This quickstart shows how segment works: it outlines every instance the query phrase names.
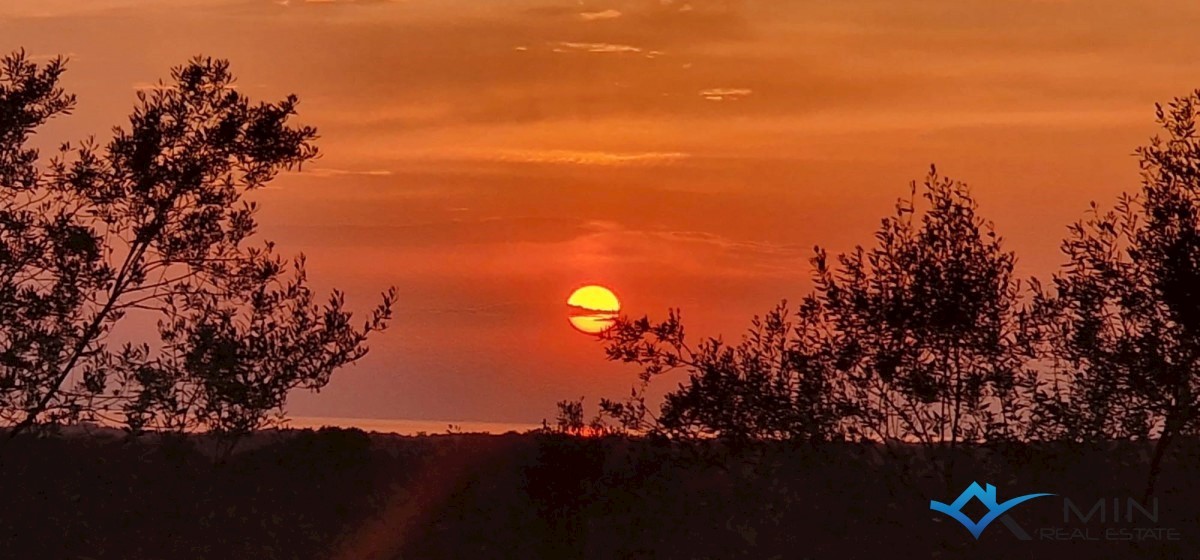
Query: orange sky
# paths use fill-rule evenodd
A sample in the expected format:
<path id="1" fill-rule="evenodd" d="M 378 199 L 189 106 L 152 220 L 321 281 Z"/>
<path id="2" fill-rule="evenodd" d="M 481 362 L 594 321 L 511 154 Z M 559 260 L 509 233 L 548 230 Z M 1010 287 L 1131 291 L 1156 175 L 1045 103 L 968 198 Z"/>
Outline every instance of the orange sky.
<path id="1" fill-rule="evenodd" d="M 627 395 L 635 370 L 604 362 L 600 345 L 568 327 L 565 297 L 581 283 L 604 283 L 618 292 L 629 312 L 662 316 L 668 307 L 682 306 L 691 333 L 738 335 L 750 318 L 785 297 L 797 300 L 809 289 L 807 259 L 815 243 L 838 251 L 866 241 L 896 198 L 934 162 L 944 174 L 972 183 L 985 213 L 1019 253 L 1022 272 L 1044 274 L 1061 261 L 1056 249 L 1067 225 L 1094 199 L 1104 204 L 1138 183 L 1132 150 L 1154 132 L 1153 104 L 1200 86 L 1200 5 L 1193 1 L 1035 0 L 714 1 L 446 0 L 283 2 L 248 0 L 7 0 L 0 4 L 0 49 L 72 57 L 66 84 L 81 97 L 77 113 L 46 128 L 45 145 L 106 132 L 129 112 L 135 94 L 196 53 L 230 58 L 244 92 L 262 99 L 298 93 L 302 122 L 319 127 L 324 156 L 302 174 L 287 175 L 259 194 L 263 235 L 309 256 L 310 276 L 317 288 L 342 287 L 360 310 L 387 284 L 399 287 L 398 319 L 359 366 L 340 372 L 322 395 L 296 395 L 291 408 L 296 415 L 513 422 L 552 418 L 557 399 Z"/>

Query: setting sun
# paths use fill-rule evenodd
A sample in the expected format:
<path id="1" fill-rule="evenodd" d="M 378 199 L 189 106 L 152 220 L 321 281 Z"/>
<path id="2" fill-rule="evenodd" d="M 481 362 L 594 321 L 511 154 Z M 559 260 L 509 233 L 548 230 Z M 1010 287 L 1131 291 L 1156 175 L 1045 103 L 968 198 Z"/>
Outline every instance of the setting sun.
<path id="1" fill-rule="evenodd" d="M 567 304 L 571 309 L 569 320 L 573 327 L 586 334 L 599 334 L 612 327 L 620 309 L 620 303 L 617 297 L 610 289 L 597 285 L 589 285 L 576 289 L 567 300 Z"/>
<path id="2" fill-rule="evenodd" d="M 597 285 L 588 285 L 575 290 L 567 300 L 567 305 L 594 312 L 620 312 L 620 303 L 617 297 L 610 289 Z"/>
<path id="3" fill-rule="evenodd" d="M 1200 205 L 1200 0 L 836 0 L 0 0 L 0 497 L 0 558 L 392 559 L 425 558 L 570 559 L 1049 557 L 1160 558 L 1200 558 L 1200 420 Z"/>

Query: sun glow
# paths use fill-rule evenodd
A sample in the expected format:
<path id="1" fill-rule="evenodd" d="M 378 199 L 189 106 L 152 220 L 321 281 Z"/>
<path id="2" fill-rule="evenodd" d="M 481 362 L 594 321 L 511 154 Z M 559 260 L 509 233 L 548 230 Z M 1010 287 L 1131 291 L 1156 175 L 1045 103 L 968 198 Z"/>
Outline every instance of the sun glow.
<path id="1" fill-rule="evenodd" d="M 566 302 L 570 309 L 569 321 L 575 329 L 586 334 L 600 334 L 612 327 L 621 309 L 619 299 L 610 289 L 597 285 L 589 285 L 577 289 L 570 296 Z"/>

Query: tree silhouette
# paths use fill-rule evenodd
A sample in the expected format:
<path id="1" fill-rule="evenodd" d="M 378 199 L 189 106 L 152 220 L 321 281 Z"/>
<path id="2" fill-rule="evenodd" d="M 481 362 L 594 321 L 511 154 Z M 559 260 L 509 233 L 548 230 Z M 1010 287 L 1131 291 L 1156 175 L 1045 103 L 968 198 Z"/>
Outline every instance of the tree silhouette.
<path id="1" fill-rule="evenodd" d="M 1100 213 L 1093 202 L 1091 215 L 1073 226 L 1062 248 L 1070 261 L 1047 288 L 1039 288 L 1037 296 L 1054 383 L 1039 393 L 1042 437 L 1090 440 L 1113 438 L 1157 439 L 1145 491 L 1151 495 L 1165 455 L 1176 435 L 1195 430 L 1200 416 L 1200 376 L 1196 375 L 1200 360 L 1200 141 L 1196 132 L 1200 91 L 1156 108 L 1157 119 L 1165 133 L 1137 151 L 1142 172 L 1142 189 L 1136 196 L 1122 195 L 1114 211 Z"/>
<path id="2" fill-rule="evenodd" d="M 103 236 L 87 213 L 91 205 L 65 182 L 58 180 L 66 165 L 56 163 L 49 175 L 40 168 L 38 151 L 27 146 L 30 136 L 50 118 L 69 113 L 76 101 L 57 84 L 65 68 L 63 59 L 56 59 L 39 68 L 20 52 L 0 59 L 0 303 L 0 420 L 13 425 L 31 420 L 51 406 L 65 373 L 94 356 L 95 348 L 83 342 L 88 326 L 97 320 L 92 298 L 112 281 L 114 273 L 106 258 Z M 85 381 L 95 385 L 95 375 L 89 375 Z"/>
<path id="3" fill-rule="evenodd" d="M 268 412 L 280 409 L 290 388 L 321 388 L 334 369 L 363 357 L 367 334 L 386 326 L 393 297 L 391 290 L 363 326 L 355 327 L 337 292 L 323 308 L 314 305 L 299 258 L 290 272 L 271 246 L 250 247 L 256 208 L 244 195 L 317 155 L 314 128 L 290 125 L 297 101 L 293 95 L 277 103 L 253 103 L 237 91 L 226 61 L 200 57 L 172 71 L 170 80 L 139 94 L 128 128 L 117 128 L 103 147 L 90 140 L 75 149 L 66 143 L 48 165 L 40 166 L 37 151 L 24 147 L 30 135 L 48 118 L 68 112 L 74 100 L 58 86 L 63 60 L 38 67 L 20 53 L 5 57 L 0 74 L 0 306 L 7 310 L 0 319 L 0 415 L 17 434 L 38 422 L 103 417 L 114 412 L 133 429 L 200 426 L 233 434 L 261 426 Z M 108 343 L 115 326 L 131 314 L 159 318 L 160 341 L 114 348 Z"/>
<path id="4" fill-rule="evenodd" d="M 1005 249 L 990 223 L 979 217 L 967 185 L 940 177 L 932 169 L 920 192 L 926 208 L 918 204 L 914 182 L 910 199 L 897 202 L 895 215 L 883 220 L 872 249 L 859 248 L 838 257 L 836 266 L 830 265 L 826 252 L 818 248 L 814 262 L 816 289 L 813 305 L 830 324 L 831 346 L 838 356 L 837 369 L 844 379 L 849 413 L 845 426 L 849 436 L 884 441 L 919 443 L 933 450 L 948 449 L 948 458 L 941 471 L 948 481 L 953 474 L 955 447 L 964 442 L 1019 438 L 1024 412 L 1023 392 L 1033 384 L 1034 373 L 1026 368 L 1027 343 L 1019 300 L 1019 283 L 1013 276 L 1014 254 Z"/>

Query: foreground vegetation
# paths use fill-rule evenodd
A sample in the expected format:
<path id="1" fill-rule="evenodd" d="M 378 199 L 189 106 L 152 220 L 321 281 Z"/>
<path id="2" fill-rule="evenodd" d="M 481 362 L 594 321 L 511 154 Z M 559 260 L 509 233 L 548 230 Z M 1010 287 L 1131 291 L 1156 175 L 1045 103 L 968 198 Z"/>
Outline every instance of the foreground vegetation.
<path id="1" fill-rule="evenodd" d="M 1029 492 L 1049 492 L 1086 502 L 1138 493 L 1150 448 L 1137 444 L 964 447 L 955 452 L 971 476 L 955 480 L 953 492 L 922 465 L 919 446 L 906 446 L 885 457 L 875 445 L 842 443 L 812 447 L 783 444 L 753 445 L 736 449 L 714 442 L 690 444 L 618 437 L 580 438 L 550 434 L 400 436 L 330 430 L 258 433 L 224 462 L 215 464 L 203 437 L 160 440 L 113 435 L 13 439 L 0 473 L 0 549 L 13 558 L 155 559 L 160 558 L 358 559 L 441 558 L 880 558 L 884 557 L 1059 558 L 1190 558 L 1198 553 L 1200 482 L 1192 474 L 1200 464 L 1200 444 L 1185 439 L 1162 469 L 1159 525 L 1178 529 L 1181 540 L 1132 542 L 1080 541 L 1065 543 L 1019 541 L 996 523 L 976 542 L 960 525 L 928 508 L 930 499 L 949 501 L 972 481 L 997 484 L 1002 499 Z M 1012 514 L 1026 530 L 1062 524 L 1061 506 L 1048 502 L 1023 506 Z M 1092 531 L 1138 525 L 1111 522 L 1091 525 Z"/>
<path id="2" fill-rule="evenodd" d="M 1194 479 L 1200 422 L 1200 91 L 1177 99 L 1156 112 L 1163 133 L 1138 150 L 1143 183 L 1108 212 L 1094 207 L 1061 244 L 1067 263 L 1046 282 L 1014 275 L 1016 256 L 978 209 L 967 186 L 932 172 L 880 223 L 874 245 L 832 257 L 817 247 L 812 262 L 814 288 L 792 313 L 785 304 L 758 320 L 741 342 L 687 339 L 677 311 L 660 322 L 624 319 L 606 334 L 608 358 L 638 365 L 642 381 L 626 401 L 602 401 L 597 418 L 586 422 L 582 401 L 563 402 L 556 429 L 527 435 L 401 438 L 351 431 L 263 432 L 280 421 L 292 390 L 324 388 L 334 372 L 365 357 L 369 338 L 389 325 L 395 292 L 388 289 L 367 317 L 355 320 L 336 290 L 323 304 L 308 287 L 302 256 L 288 260 L 255 238 L 255 207 L 245 195 L 316 156 L 314 128 L 292 124 L 297 100 L 255 104 L 237 90 L 226 62 L 200 57 L 174 70 L 168 81 L 139 95 L 128 124 L 105 142 L 64 143 L 55 157 L 43 158 L 30 140 L 48 120 L 70 113 L 76 99 L 60 87 L 61 58 L 40 64 L 19 53 L 0 59 L 0 425 L 6 429 L 0 454 L 0 548 L 7 556 L 65 558 L 561 558 L 1030 557 L 1191 557 L 1200 488 Z M 1040 491 L 1094 500 L 1126 497 L 1157 503 L 1156 522 L 1177 530 L 1180 540 L 1027 542 L 992 529 L 980 541 L 928 507 L 931 499 L 950 501 L 972 482 L 993 483 L 1007 496 Z M 687 379 L 661 403 L 646 402 L 648 384 L 671 370 L 685 370 Z M 121 426 L 122 431 L 44 438 L 43 432 L 84 422 Z M 1043 528 L 1064 516 L 1041 502 L 1021 510 L 1021 522 Z M 127 345 L 111 335 L 133 315 L 158 326 Z"/>
<path id="3" fill-rule="evenodd" d="M 238 91 L 227 61 L 200 57 L 172 70 L 170 79 L 139 93 L 127 126 L 114 128 L 108 140 L 63 141 L 54 156 L 44 157 L 33 139 L 48 121 L 71 114 L 77 100 L 60 85 L 66 62 L 60 57 L 40 64 L 20 51 L 0 58 L 0 423 L 13 435 L 46 425 L 87 421 L 124 427 L 129 431 L 209 432 L 221 437 L 227 452 L 245 435 L 280 421 L 289 394 L 296 389 L 320 390 L 337 370 L 366 356 L 368 337 L 388 326 L 395 290 L 384 291 L 379 304 L 360 321 L 347 309 L 342 292 L 334 290 L 323 303 L 308 285 L 303 254 L 291 259 L 279 255 L 274 244 L 257 238 L 256 206 L 247 195 L 317 156 L 315 128 L 293 124 L 297 100 L 293 95 L 277 102 L 255 102 Z M 140 322 L 157 328 L 132 328 L 123 338 L 111 336 L 123 325 Z"/>
<path id="4" fill-rule="evenodd" d="M 1065 264 L 1048 279 L 1015 275 L 1016 254 L 1005 247 L 1002 235 L 985 219 L 966 184 L 939 176 L 935 169 L 879 223 L 873 243 L 834 257 L 818 246 L 811 261 L 813 287 L 793 313 L 785 303 L 753 322 L 741 341 L 687 338 L 679 311 L 671 311 L 665 320 L 623 318 L 605 334 L 607 358 L 637 365 L 641 381 L 625 401 L 600 400 L 599 415 L 585 422 L 582 400 L 561 402 L 559 424 L 566 432 L 651 434 L 677 440 L 706 439 L 804 442 L 860 441 L 917 444 L 948 483 L 960 474 L 957 455 L 940 451 L 975 444 L 1154 442 L 1142 495 L 1154 496 L 1163 463 L 1175 439 L 1200 433 L 1200 90 L 1156 108 L 1160 133 L 1136 151 L 1142 181 L 1106 212 L 1094 202 L 1085 217 L 1069 227 L 1061 246 Z M 682 371 L 684 380 L 659 403 L 647 402 L 647 386 L 670 371 Z"/>

